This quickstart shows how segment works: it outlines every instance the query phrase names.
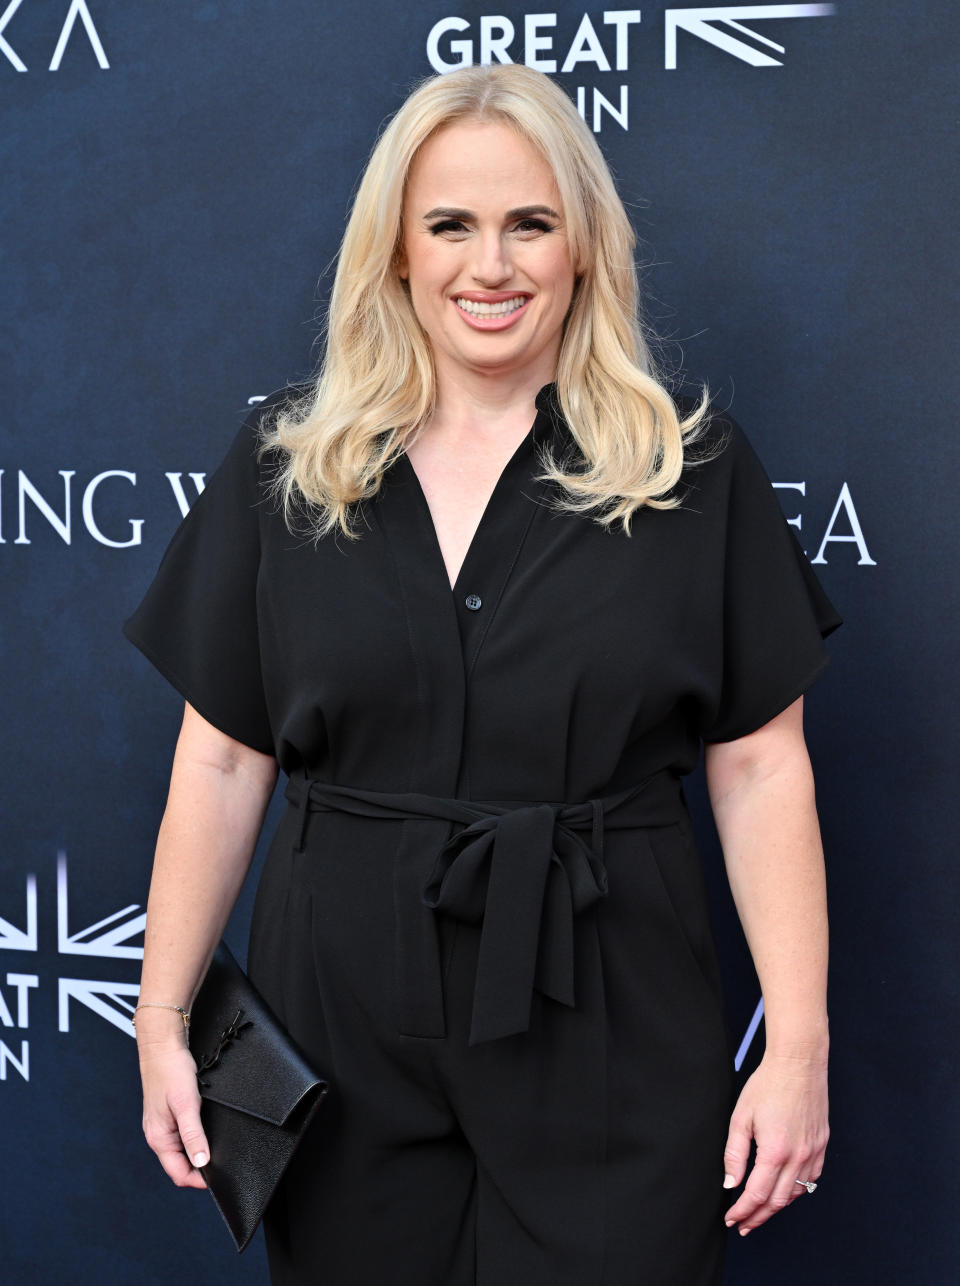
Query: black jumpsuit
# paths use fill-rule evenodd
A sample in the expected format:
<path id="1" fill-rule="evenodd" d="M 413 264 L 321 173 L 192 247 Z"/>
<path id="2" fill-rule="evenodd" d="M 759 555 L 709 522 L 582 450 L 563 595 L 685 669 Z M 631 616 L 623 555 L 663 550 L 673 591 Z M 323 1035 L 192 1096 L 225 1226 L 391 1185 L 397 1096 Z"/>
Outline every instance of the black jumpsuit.
<path id="1" fill-rule="evenodd" d="M 722 1153 L 733 1099 L 733 1061 L 701 868 L 679 779 L 695 767 L 701 742 L 730 740 L 757 729 L 802 694 L 829 661 L 822 639 L 841 622 L 810 567 L 755 454 L 736 423 L 718 414 L 706 440 L 723 448 L 711 461 L 684 469 L 678 510 L 636 512 L 631 536 L 549 508 L 535 447 L 550 440 L 561 458 L 576 448 L 547 385 L 538 396 L 536 421 L 503 470 L 451 592 L 424 493 L 405 454 L 386 472 L 379 496 L 362 504 L 359 541 L 294 537 L 263 488 L 271 460 L 256 461 L 256 409 L 177 532 L 126 634 L 204 717 L 226 733 L 280 761 L 289 803 L 272 841 L 257 893 L 247 964 L 251 977 L 332 1086 L 264 1221 L 274 1286 L 715 1286 L 726 1240 Z"/>

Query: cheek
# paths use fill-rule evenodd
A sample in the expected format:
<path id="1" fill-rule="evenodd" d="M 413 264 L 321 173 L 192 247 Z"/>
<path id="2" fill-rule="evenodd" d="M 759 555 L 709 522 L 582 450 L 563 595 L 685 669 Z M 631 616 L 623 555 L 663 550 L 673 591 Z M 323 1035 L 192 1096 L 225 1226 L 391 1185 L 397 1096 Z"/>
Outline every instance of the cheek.
<path id="1" fill-rule="evenodd" d="M 417 299 L 426 303 L 442 291 L 449 274 L 442 255 L 431 253 L 430 248 L 420 245 L 408 253 L 406 261 L 408 280 L 412 293 Z"/>
<path id="2" fill-rule="evenodd" d="M 541 266 L 541 279 L 544 283 L 549 282 L 555 295 L 568 302 L 573 290 L 575 276 L 568 252 L 565 246 L 558 246 L 553 251 L 544 261 Z"/>
<path id="3" fill-rule="evenodd" d="M 443 329 L 445 325 L 442 296 L 438 292 L 435 281 L 418 269 L 418 265 L 412 265 L 407 284 L 412 309 L 422 329 L 429 335 L 436 337 Z"/>
<path id="4" fill-rule="evenodd" d="M 573 300 L 575 283 L 573 274 L 568 267 L 561 266 L 558 270 L 553 282 L 553 296 L 551 312 L 562 318 L 566 317 Z"/>

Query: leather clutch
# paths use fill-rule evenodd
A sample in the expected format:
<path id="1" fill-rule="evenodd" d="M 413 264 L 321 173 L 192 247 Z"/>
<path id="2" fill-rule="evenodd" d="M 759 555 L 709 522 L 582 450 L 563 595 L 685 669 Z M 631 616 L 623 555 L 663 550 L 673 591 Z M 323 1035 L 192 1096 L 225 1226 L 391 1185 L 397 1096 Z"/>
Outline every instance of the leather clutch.
<path id="1" fill-rule="evenodd" d="M 246 976 L 224 942 L 220 943 L 191 1009 L 188 1042 L 196 1064 L 201 1103 L 201 1120 L 209 1143 L 210 1161 L 200 1171 L 240 1253 L 248 1246 L 266 1208 L 303 1135 L 329 1089 L 327 1081 L 314 1070 Z"/>

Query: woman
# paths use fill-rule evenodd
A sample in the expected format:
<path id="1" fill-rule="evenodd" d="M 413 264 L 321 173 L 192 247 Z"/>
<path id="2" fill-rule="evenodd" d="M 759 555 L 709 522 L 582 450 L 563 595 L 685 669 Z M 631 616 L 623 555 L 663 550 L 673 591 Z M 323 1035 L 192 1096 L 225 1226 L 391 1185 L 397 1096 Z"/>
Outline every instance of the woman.
<path id="1" fill-rule="evenodd" d="M 287 801 L 258 889 L 248 957 L 249 974 L 332 1087 L 267 1213 L 266 1236 L 273 1283 L 375 1284 L 568 1286 L 719 1283 L 727 1226 L 749 1233 L 819 1178 L 827 1139 L 826 920 L 822 853 L 802 721 L 802 694 L 828 661 L 822 638 L 838 624 L 742 431 L 702 403 L 675 402 L 656 379 L 637 323 L 632 231 L 595 141 L 564 94 L 540 73 L 508 65 L 467 69 L 424 83 L 380 138 L 360 186 L 342 249 L 331 304 L 325 365 L 315 387 L 273 397 L 252 416 L 171 543 L 155 582 L 125 631 L 187 698 L 151 885 L 141 995 L 144 1005 L 189 1007 L 247 870 L 279 767 L 288 774 Z M 695 767 L 701 743 L 725 864 L 766 1000 L 766 1053 L 734 1104 L 733 1063 L 703 882 L 679 778 Z M 147 1140 L 176 1184 L 198 1187 L 206 1153 L 191 1060 L 177 1013 L 147 1006 L 137 1014 Z"/>

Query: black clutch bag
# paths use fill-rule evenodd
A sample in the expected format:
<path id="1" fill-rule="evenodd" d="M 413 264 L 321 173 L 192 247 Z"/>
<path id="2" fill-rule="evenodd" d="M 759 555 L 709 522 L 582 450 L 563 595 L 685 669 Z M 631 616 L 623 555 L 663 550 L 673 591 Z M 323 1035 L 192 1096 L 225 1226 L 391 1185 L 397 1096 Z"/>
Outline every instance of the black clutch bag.
<path id="1" fill-rule="evenodd" d="M 307 1127 L 327 1093 L 329 1084 L 312 1068 L 243 972 L 224 942 L 220 943 L 191 1009 L 188 1040 L 197 1068 L 202 1123 L 209 1143 L 210 1161 L 200 1171 L 240 1253 L 248 1246 L 265 1209 Z"/>

